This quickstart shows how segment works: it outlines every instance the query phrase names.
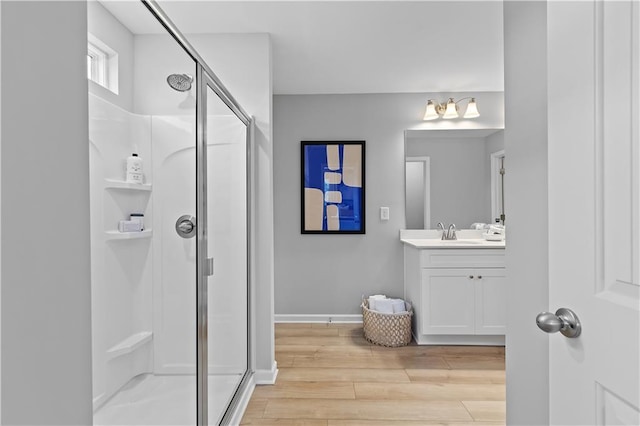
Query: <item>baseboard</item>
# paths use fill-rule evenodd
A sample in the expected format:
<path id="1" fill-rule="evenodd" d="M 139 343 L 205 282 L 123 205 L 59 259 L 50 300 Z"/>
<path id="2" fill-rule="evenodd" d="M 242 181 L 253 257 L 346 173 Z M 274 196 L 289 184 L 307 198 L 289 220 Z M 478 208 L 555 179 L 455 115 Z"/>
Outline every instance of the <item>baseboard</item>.
<path id="1" fill-rule="evenodd" d="M 275 323 L 362 323 L 362 314 L 275 314 Z"/>
<path id="2" fill-rule="evenodd" d="M 490 346 L 505 346 L 505 335 L 417 335 L 413 332 L 413 337 L 418 345 L 468 345 L 472 346 L 476 345 L 483 346 L 487 345 Z"/>
<path id="3" fill-rule="evenodd" d="M 229 421 L 228 425 L 239 425 L 249 403 L 254 390 L 256 384 L 255 379 L 255 375 L 252 375 L 244 389 L 241 396 L 238 399 L 238 401 L 232 416 Z"/>
<path id="4" fill-rule="evenodd" d="M 255 371 L 254 376 L 254 380 L 256 385 L 270 385 L 275 384 L 278 373 L 277 364 L 274 360 L 271 370 L 263 369 L 259 369 Z"/>

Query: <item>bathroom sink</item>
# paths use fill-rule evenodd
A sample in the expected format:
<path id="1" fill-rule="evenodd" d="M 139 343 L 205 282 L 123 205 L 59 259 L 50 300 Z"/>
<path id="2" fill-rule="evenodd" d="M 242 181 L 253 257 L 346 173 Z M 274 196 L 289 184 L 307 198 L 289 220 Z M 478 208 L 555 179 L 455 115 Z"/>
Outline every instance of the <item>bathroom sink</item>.
<path id="1" fill-rule="evenodd" d="M 477 244 L 478 245 L 483 243 L 483 241 L 473 240 L 441 240 L 441 243 L 447 245 L 473 245 Z"/>

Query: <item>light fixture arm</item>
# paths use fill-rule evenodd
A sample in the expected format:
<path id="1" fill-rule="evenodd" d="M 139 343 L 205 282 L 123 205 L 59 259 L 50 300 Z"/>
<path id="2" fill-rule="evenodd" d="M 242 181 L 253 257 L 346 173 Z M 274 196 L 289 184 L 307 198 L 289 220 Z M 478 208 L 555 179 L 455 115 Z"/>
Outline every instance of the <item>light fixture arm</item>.
<path id="1" fill-rule="evenodd" d="M 470 96 L 459 99 L 457 101 L 451 97 L 445 102 L 442 103 L 431 99 L 428 100 L 427 108 L 425 114 L 424 120 L 430 120 L 437 119 L 438 117 L 447 119 L 456 118 L 458 117 L 458 103 L 464 100 L 470 99 L 468 111 L 473 113 L 469 115 L 465 114 L 465 118 L 474 118 L 479 116 L 476 105 L 475 98 Z"/>
<path id="2" fill-rule="evenodd" d="M 454 98 L 447 98 L 449 99 L 445 102 L 443 102 L 435 101 L 436 109 L 442 109 L 443 113 L 446 108 L 446 104 L 450 101 L 452 100 L 456 105 L 460 102 L 467 99 L 474 99 L 474 97 L 464 97 L 466 98 L 462 98 L 456 101 Z"/>
<path id="3" fill-rule="evenodd" d="M 467 99 L 474 99 L 474 97 L 464 97 L 466 98 L 462 98 L 456 101 L 453 102 L 457 104 L 460 102 Z"/>

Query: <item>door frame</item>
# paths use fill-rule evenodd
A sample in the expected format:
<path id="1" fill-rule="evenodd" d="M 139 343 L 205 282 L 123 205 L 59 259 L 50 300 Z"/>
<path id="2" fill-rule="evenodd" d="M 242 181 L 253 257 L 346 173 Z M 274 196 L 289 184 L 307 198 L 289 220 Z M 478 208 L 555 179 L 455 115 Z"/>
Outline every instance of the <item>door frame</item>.
<path id="1" fill-rule="evenodd" d="M 424 213 L 423 217 L 424 223 L 423 229 L 430 229 L 431 217 L 431 211 L 430 207 L 431 203 L 430 198 L 431 193 L 430 188 L 430 156 L 414 156 L 405 158 L 405 198 L 406 200 L 407 192 L 406 176 L 407 168 L 406 163 L 411 162 L 418 162 L 423 163 L 423 177 L 424 199 L 423 211 Z"/>
<path id="2" fill-rule="evenodd" d="M 196 253 L 197 289 L 196 293 L 197 345 L 196 367 L 197 395 L 197 425 L 209 425 L 208 406 L 208 366 L 209 362 L 208 351 L 208 295 L 209 277 L 213 272 L 209 264 L 208 241 L 209 224 L 208 219 L 207 181 L 208 177 L 208 152 L 207 101 L 210 88 L 220 97 L 214 81 L 201 64 L 196 64 L 196 125 L 197 132 L 196 155 L 196 191 L 197 249 Z M 253 118 L 247 123 L 238 116 L 247 127 L 245 144 L 246 156 L 246 215 L 247 279 L 246 283 L 247 289 L 247 331 L 246 336 L 247 350 L 246 355 L 247 367 L 230 403 L 222 417 L 221 424 L 229 424 L 238 403 L 238 396 L 242 394 L 253 374 L 253 363 L 251 313 L 252 300 L 251 296 L 252 282 L 251 274 L 252 254 L 251 246 L 252 224 L 251 208 L 252 192 L 251 184 L 252 156 L 251 157 Z"/>
<path id="3" fill-rule="evenodd" d="M 504 214 L 503 208 L 504 204 L 504 180 L 499 178 L 500 174 L 500 170 L 503 166 L 500 162 L 500 158 L 505 158 L 505 149 L 500 150 L 490 154 L 490 174 L 491 196 L 491 209 L 492 216 L 491 218 L 492 224 L 495 219 L 500 217 L 501 213 Z"/>

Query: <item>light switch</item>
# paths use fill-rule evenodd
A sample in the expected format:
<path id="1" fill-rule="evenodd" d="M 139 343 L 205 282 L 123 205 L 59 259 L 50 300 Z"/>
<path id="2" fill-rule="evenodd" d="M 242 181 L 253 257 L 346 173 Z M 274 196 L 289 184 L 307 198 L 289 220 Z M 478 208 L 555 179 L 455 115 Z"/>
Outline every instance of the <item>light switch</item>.
<path id="1" fill-rule="evenodd" d="M 380 207 L 380 219 L 384 221 L 388 221 L 389 219 L 389 207 Z"/>

